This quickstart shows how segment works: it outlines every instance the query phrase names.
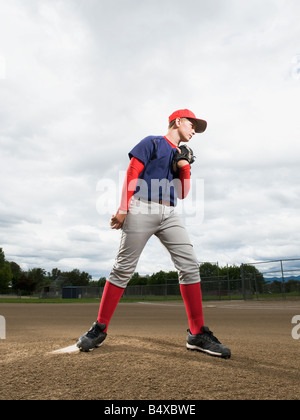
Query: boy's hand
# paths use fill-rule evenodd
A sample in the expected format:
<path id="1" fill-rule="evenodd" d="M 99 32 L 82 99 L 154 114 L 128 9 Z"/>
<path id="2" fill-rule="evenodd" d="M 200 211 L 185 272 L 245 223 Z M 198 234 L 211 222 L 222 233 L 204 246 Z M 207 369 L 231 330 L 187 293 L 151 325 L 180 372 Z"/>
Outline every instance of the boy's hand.
<path id="1" fill-rule="evenodd" d="M 118 210 L 116 214 L 111 217 L 110 225 L 112 229 L 114 229 L 118 230 L 122 228 L 124 222 L 127 215 L 127 212 L 123 212 L 119 210 Z"/>

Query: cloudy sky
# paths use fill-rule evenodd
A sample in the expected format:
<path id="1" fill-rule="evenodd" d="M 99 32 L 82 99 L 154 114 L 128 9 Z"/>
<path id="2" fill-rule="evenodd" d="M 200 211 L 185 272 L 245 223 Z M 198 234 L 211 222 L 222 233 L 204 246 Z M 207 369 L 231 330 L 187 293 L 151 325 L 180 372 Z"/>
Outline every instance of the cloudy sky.
<path id="1" fill-rule="evenodd" d="M 15 261 L 24 269 L 41 267 L 50 272 L 53 267 L 68 271 L 76 268 L 89 272 L 95 278 L 108 275 L 118 249 L 120 232 L 109 229 L 109 220 L 118 205 L 122 178 L 128 165 L 128 151 L 140 140 L 150 134 L 166 135 L 168 117 L 175 109 L 188 108 L 209 122 L 206 133 L 194 137 L 191 144 L 197 159 L 192 168 L 192 192 L 180 210 L 189 231 L 199 261 L 218 261 L 220 265 L 284 258 L 300 257 L 300 141 L 300 2 L 296 0 L 172 0 L 0 0 L 0 244 L 8 260 Z M 151 238 L 136 269 L 141 275 L 174 268 L 169 257 L 156 238 Z"/>

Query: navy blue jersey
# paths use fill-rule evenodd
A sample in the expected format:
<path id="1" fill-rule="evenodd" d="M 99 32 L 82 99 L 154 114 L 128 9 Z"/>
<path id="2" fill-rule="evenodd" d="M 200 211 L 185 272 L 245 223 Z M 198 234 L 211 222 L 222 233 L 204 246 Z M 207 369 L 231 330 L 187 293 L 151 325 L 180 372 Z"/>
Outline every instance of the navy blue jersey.
<path id="1" fill-rule="evenodd" d="M 175 206 L 177 201 L 177 195 L 173 180 L 177 177 L 173 171 L 172 166 L 173 157 L 176 150 L 176 145 L 172 146 L 163 136 L 148 136 L 139 142 L 129 153 L 129 158 L 135 157 L 141 161 L 146 166 L 140 175 L 134 195 L 143 199 L 150 201 L 160 201 Z"/>

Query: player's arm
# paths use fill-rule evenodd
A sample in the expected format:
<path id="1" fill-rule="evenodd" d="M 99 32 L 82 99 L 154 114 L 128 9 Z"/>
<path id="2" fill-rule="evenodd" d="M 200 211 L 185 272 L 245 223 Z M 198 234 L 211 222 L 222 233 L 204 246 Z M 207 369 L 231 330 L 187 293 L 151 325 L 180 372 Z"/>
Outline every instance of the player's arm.
<path id="1" fill-rule="evenodd" d="M 190 190 L 190 186 L 191 166 L 195 159 L 192 149 L 185 145 L 183 146 L 177 147 L 177 150 L 174 156 L 173 163 L 173 170 L 179 173 L 178 177 L 180 181 L 177 185 L 177 195 L 180 200 L 186 198 Z"/>
<path id="2" fill-rule="evenodd" d="M 177 192 L 178 196 L 179 199 L 183 199 L 186 198 L 190 190 L 190 184 L 191 170 L 190 165 L 187 161 L 183 160 L 180 160 L 177 165 L 178 165 L 179 171 L 179 179 L 180 181 Z"/>
<path id="3" fill-rule="evenodd" d="M 188 165 L 190 167 L 189 163 L 185 160 L 180 160 L 177 164 L 178 168 L 181 169 L 183 167 Z"/>
<path id="4" fill-rule="evenodd" d="M 144 168 L 144 164 L 138 159 L 132 156 L 124 181 L 122 190 L 121 203 L 116 215 L 113 215 L 110 222 L 111 229 L 119 229 L 122 227 L 126 217 L 133 194 L 134 194 L 139 176 Z"/>

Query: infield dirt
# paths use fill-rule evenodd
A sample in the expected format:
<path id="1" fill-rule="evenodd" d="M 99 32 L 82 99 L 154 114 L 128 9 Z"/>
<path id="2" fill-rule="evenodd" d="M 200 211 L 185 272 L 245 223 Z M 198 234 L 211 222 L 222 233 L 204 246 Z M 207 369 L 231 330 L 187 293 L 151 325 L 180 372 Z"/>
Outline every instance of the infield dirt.
<path id="1" fill-rule="evenodd" d="M 88 330 L 97 316 L 99 304 L 16 304 L 0 303 L 0 314 L 6 318 L 6 340 L 0 340 L 0 400 L 82 400 L 86 399 L 113 400 L 234 400 L 246 399 L 273 400 L 298 400 L 300 396 L 300 341 L 292 338 L 292 318 L 300 313 L 299 301 L 234 301 L 204 303 L 205 322 L 219 339 L 232 350 L 232 358 L 228 360 L 213 358 L 200 353 L 186 351 L 185 347 L 188 324 L 183 302 L 143 303 L 120 303 L 111 322 L 107 338 L 102 347 L 89 353 L 50 354 L 54 350 L 74 344 L 82 333 Z"/>

